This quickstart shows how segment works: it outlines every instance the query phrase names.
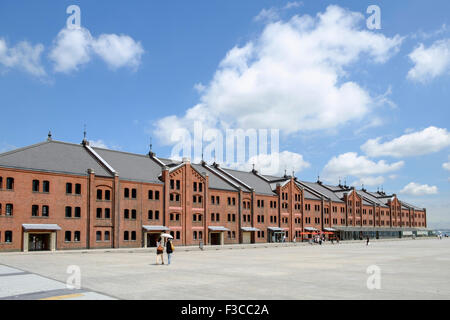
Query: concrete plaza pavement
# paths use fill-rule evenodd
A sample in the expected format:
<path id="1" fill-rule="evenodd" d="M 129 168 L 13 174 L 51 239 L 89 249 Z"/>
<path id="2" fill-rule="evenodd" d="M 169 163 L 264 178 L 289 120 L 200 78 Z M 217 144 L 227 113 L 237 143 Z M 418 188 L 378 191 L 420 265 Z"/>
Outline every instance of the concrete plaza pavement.
<path id="1" fill-rule="evenodd" d="M 171 265 L 155 265 L 155 253 L 147 251 L 129 251 L 46 253 L 14 253 L 0 254 L 0 293 L 4 299 L 9 286 L 17 286 L 17 280 L 24 292 L 30 287 L 34 290 L 42 284 L 34 281 L 19 281 L 20 277 L 30 276 L 27 272 L 52 279 L 61 284 L 65 284 L 68 277 L 67 268 L 72 265 L 79 266 L 81 271 L 81 286 L 85 292 L 99 293 L 120 299 L 220 299 L 231 300 L 248 299 L 253 300 L 270 299 L 450 299 L 450 240 L 425 239 L 398 241 L 372 241 L 368 247 L 362 241 L 330 245 L 306 245 L 287 247 L 263 247 L 255 249 L 241 249 L 224 247 L 220 250 L 194 251 L 175 250 Z M 381 288 L 370 290 L 367 286 L 368 277 L 367 268 L 375 265 L 380 269 Z M 8 285 L 7 277 L 1 275 L 2 267 L 5 272 L 18 273 L 6 268 L 15 268 L 27 274 L 16 274 L 17 278 Z M 50 286 L 49 290 L 58 290 Z"/>

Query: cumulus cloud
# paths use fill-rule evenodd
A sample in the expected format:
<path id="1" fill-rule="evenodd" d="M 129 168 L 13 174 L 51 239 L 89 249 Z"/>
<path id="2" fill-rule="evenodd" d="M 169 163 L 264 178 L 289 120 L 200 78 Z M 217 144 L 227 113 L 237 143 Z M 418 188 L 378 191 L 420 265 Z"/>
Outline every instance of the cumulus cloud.
<path id="1" fill-rule="evenodd" d="M 106 34 L 102 34 L 97 38 L 93 37 L 87 29 L 83 28 L 76 28 L 70 29 L 66 28 L 60 31 L 54 42 L 54 45 L 49 55 L 54 64 L 54 71 L 68 73 L 73 71 L 77 71 L 79 67 L 89 62 L 95 55 L 99 57 L 112 69 L 117 69 L 123 67 L 129 67 L 135 69 L 140 65 L 141 60 L 144 50 L 141 44 L 130 37 L 126 35 Z"/>
<path id="2" fill-rule="evenodd" d="M 366 143 L 360 147 L 365 153 L 371 157 L 390 156 L 400 158 L 405 157 L 422 155 L 437 152 L 449 146 L 450 146 L 450 134 L 445 128 L 430 127 L 418 132 L 409 133 L 384 143 L 381 142 L 382 138 L 370 139 Z"/>
<path id="3" fill-rule="evenodd" d="M 307 15 L 293 17 L 289 20 L 269 23 L 258 37 L 242 46 L 236 46 L 230 50 L 220 64 L 211 82 L 207 85 L 200 98 L 200 102 L 180 117 L 175 115 L 160 119 L 156 124 L 155 132 L 163 142 L 169 143 L 170 129 L 177 125 L 192 131 L 194 120 L 203 119 L 205 126 L 228 128 L 278 128 L 288 134 L 301 131 L 328 130 L 362 119 L 373 110 L 374 100 L 367 91 L 355 82 L 348 79 L 349 75 L 346 68 L 363 59 L 378 63 L 384 63 L 397 52 L 403 40 L 398 35 L 391 38 L 370 31 L 364 28 L 364 16 L 359 13 L 351 12 L 337 6 L 329 6 L 326 11 L 314 17 Z"/>
<path id="4" fill-rule="evenodd" d="M 430 47 L 426 48 L 422 43 L 410 53 L 409 56 L 410 60 L 414 63 L 414 67 L 408 71 L 407 78 L 410 80 L 423 83 L 427 82 L 450 72 L 450 39 L 445 39 L 443 40 L 439 40 L 433 43 Z"/>
<path id="5" fill-rule="evenodd" d="M 38 77 L 42 77 L 46 75 L 45 70 L 41 63 L 41 55 L 44 50 L 44 46 L 42 44 L 38 44 L 34 46 L 26 41 L 19 42 L 16 46 L 10 48 L 3 38 L 0 38 L 0 65 L 2 65 L 7 69 L 11 69 L 16 68 L 31 74 Z"/>
<path id="6" fill-rule="evenodd" d="M 411 182 L 403 188 L 400 192 L 402 194 L 418 196 L 423 195 L 428 195 L 437 194 L 439 189 L 435 186 L 430 186 L 426 184 L 422 185 L 414 182 Z"/>
<path id="7" fill-rule="evenodd" d="M 371 185 L 378 185 L 385 181 L 381 175 L 399 170 L 404 166 L 404 162 L 402 161 L 389 164 L 382 160 L 375 162 L 369 159 L 365 156 L 360 156 L 356 153 L 350 152 L 332 158 L 325 166 L 322 173 L 322 177 L 327 181 L 335 184 L 339 178 L 346 177 L 355 177 L 360 180 L 354 183 L 354 185 L 360 184 Z"/>
<path id="8" fill-rule="evenodd" d="M 102 148 L 104 149 L 108 149 L 108 148 L 107 144 L 102 140 L 100 139 L 98 140 L 91 140 L 89 141 L 89 145 L 92 147 Z"/>

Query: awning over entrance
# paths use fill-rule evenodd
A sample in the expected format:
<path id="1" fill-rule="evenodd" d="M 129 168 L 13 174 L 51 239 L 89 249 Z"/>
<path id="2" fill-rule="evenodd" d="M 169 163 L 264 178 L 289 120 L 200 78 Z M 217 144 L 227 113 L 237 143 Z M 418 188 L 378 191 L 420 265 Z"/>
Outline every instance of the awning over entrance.
<path id="1" fill-rule="evenodd" d="M 215 231 L 220 232 L 229 231 L 231 230 L 222 226 L 210 226 L 209 229 L 211 231 Z"/>
<path id="2" fill-rule="evenodd" d="M 55 224 L 22 224 L 24 231 L 57 231 L 62 230 L 60 229 L 62 228 Z"/>
<path id="3" fill-rule="evenodd" d="M 337 230 L 333 228 L 324 228 L 324 231 L 331 232 L 336 232 Z"/>
<path id="4" fill-rule="evenodd" d="M 319 230 L 313 227 L 305 227 L 305 229 L 304 227 L 305 231 L 315 232 L 319 231 Z"/>
<path id="5" fill-rule="evenodd" d="M 260 229 L 252 227 L 242 227 L 242 229 L 241 227 L 242 231 L 247 232 L 254 232 L 261 231 Z"/>
<path id="6" fill-rule="evenodd" d="M 143 228 L 144 230 L 149 231 L 168 231 L 171 230 L 167 227 L 163 226 L 152 226 L 144 225 Z"/>
<path id="7" fill-rule="evenodd" d="M 269 232 L 270 231 L 277 232 L 284 232 L 285 230 L 281 228 L 275 227 L 268 227 Z"/>

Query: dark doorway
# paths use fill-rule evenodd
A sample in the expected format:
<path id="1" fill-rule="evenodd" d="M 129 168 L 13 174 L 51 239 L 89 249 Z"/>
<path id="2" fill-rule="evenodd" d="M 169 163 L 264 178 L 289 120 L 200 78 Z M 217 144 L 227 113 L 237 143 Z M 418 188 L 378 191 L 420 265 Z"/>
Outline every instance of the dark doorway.
<path id="1" fill-rule="evenodd" d="M 158 239 L 160 238 L 160 234 L 162 233 L 148 233 L 147 236 L 147 247 L 156 247 Z"/>
<path id="2" fill-rule="evenodd" d="M 30 234 L 29 237 L 29 251 L 50 251 L 50 234 Z"/>
<path id="3" fill-rule="evenodd" d="M 212 233 L 210 234 L 211 240 L 211 245 L 221 245 L 221 233 Z"/>

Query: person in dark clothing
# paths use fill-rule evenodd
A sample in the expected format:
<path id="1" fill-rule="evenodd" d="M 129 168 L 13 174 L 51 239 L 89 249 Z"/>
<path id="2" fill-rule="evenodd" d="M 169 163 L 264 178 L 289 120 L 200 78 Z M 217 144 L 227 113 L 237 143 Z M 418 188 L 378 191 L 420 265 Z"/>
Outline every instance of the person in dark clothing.
<path id="1" fill-rule="evenodd" d="M 168 265 L 172 264 L 171 263 L 171 258 L 174 250 L 172 241 L 171 239 L 168 239 L 166 245 L 166 251 L 168 258 Z"/>
<path id="2" fill-rule="evenodd" d="M 367 237 L 366 244 L 366 246 L 368 246 L 370 241 L 370 239 L 371 238 Z"/>

